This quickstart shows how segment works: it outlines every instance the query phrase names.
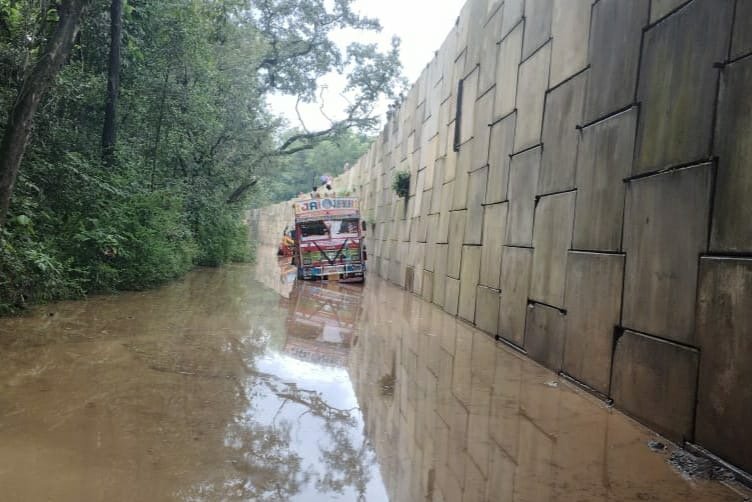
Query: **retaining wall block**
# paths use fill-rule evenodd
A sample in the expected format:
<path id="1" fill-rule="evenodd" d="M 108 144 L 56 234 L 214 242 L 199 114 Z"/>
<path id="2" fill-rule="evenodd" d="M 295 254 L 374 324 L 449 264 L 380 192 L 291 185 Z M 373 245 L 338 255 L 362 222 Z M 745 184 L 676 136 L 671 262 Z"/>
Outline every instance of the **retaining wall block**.
<path id="1" fill-rule="evenodd" d="M 752 58 L 747 58 L 727 66 L 722 74 L 718 123 L 715 139 L 715 152 L 719 158 L 713 213 L 713 224 L 711 236 L 711 250 L 718 252 L 752 252 L 752 199 L 750 195 L 752 191 L 752 94 L 749 89 L 752 78 Z"/>
<path id="2" fill-rule="evenodd" d="M 565 327 L 566 317 L 562 312 L 555 308 L 540 304 L 534 303 L 528 305 L 525 332 L 524 347 L 530 357 L 556 372 L 562 368 L 564 345 Z"/>
<path id="3" fill-rule="evenodd" d="M 535 223 L 533 243 L 534 250 L 533 265 L 530 293 L 531 299 L 563 309 L 566 272 L 567 252 L 571 248 L 572 227 L 574 218 L 575 200 L 576 192 L 566 192 L 560 194 L 545 196 L 539 200 L 535 212 Z"/>
<path id="4" fill-rule="evenodd" d="M 632 164 L 637 114 L 638 109 L 634 108 L 583 129 L 579 148 L 576 181 L 577 187 L 577 202 L 575 212 L 573 243 L 575 249 L 607 251 L 619 251 L 621 247 L 625 185 L 623 181 L 630 173 Z"/>
<path id="5" fill-rule="evenodd" d="M 443 307 L 446 312 L 451 315 L 457 315 L 460 289 L 460 283 L 459 279 L 455 279 L 450 277 L 446 277 L 445 284 L 444 304 Z"/>
<path id="6" fill-rule="evenodd" d="M 712 174 L 712 164 L 701 165 L 632 181 L 627 186 L 624 241 L 626 260 L 623 317 L 622 322 L 625 327 L 688 344 L 693 344 L 695 303 L 698 261 L 698 256 L 706 251 Z"/>
<path id="7" fill-rule="evenodd" d="M 627 330 L 617 341 L 614 356 L 611 392 L 615 405 L 670 439 L 679 442 L 692 439 L 693 421 L 699 354 L 697 350 Z"/>
<path id="8" fill-rule="evenodd" d="M 680 6 L 688 2 L 688 0 L 652 0 L 650 12 L 650 22 L 652 23 L 665 16 Z"/>
<path id="9" fill-rule="evenodd" d="M 491 128 L 490 135 L 489 158 L 489 170 L 488 185 L 486 191 L 485 203 L 490 204 L 505 201 L 507 197 L 510 158 L 513 148 L 514 133 L 516 121 L 516 114 L 511 114 L 502 120 L 494 124 Z"/>
<path id="10" fill-rule="evenodd" d="M 525 248 L 504 246 L 502 251 L 501 284 L 501 301 L 499 315 L 499 334 L 506 339 L 521 347 L 524 341 L 526 312 L 532 266 L 533 252 L 532 248 Z"/>
<path id="11" fill-rule="evenodd" d="M 496 80 L 494 110 L 494 119 L 510 114 L 515 108 L 519 65 L 521 60 L 523 26 L 521 22 L 499 43 L 496 71 Z M 508 5 L 505 1 L 504 10 L 505 20 L 508 12 Z"/>
<path id="12" fill-rule="evenodd" d="M 476 326 L 487 333 L 494 335 L 498 334 L 498 323 L 500 303 L 500 293 L 498 289 L 489 288 L 484 286 L 478 286 L 477 295 L 475 321 Z"/>
<path id="13" fill-rule="evenodd" d="M 482 244 L 482 236 L 484 212 L 483 201 L 486 189 L 488 174 L 488 168 L 487 166 L 470 173 L 469 180 L 467 211 L 467 219 L 465 226 L 464 243 L 478 245 Z"/>
<path id="14" fill-rule="evenodd" d="M 543 143 L 541 166 L 537 190 L 537 194 L 544 194 L 572 189 L 575 185 L 575 170 L 577 159 L 577 148 L 580 135 L 576 127 L 581 122 L 583 101 L 587 73 L 582 73 L 546 94 L 542 137 Z"/>
<path id="15" fill-rule="evenodd" d="M 630 104 L 634 99 L 640 53 L 640 43 L 642 36 L 642 29 L 648 22 L 649 0 L 601 0 L 593 5 L 590 38 L 588 51 L 590 64 L 584 110 L 584 121 L 588 122 L 604 116 Z"/>
<path id="16" fill-rule="evenodd" d="M 642 106 L 639 117 L 634 174 L 644 173 L 709 157 L 713 116 L 719 71 L 713 64 L 726 59 L 734 4 L 734 0 L 696 0 L 645 32 L 637 97 Z"/>
<path id="17" fill-rule="evenodd" d="M 567 316 L 563 370 L 573 377 L 605 395 L 609 395 L 609 388 L 615 330 L 620 320 L 623 277 L 625 257 L 621 255 L 575 252 L 569 252 L 568 257 L 565 302 Z"/>
<path id="18" fill-rule="evenodd" d="M 524 16 L 525 27 L 522 54 L 523 60 L 527 58 L 551 38 L 551 28 L 553 12 L 553 4 L 552 0 L 527 0 L 524 7 L 525 11 Z"/>
<path id="19" fill-rule="evenodd" d="M 541 151 L 540 146 L 511 157 L 508 194 L 509 204 L 509 211 L 506 240 L 509 245 L 532 246 L 533 222 L 535 206 L 535 194 L 540 166 Z"/>
<path id="20" fill-rule="evenodd" d="M 433 303 L 434 303 L 443 308 L 445 299 L 446 271 L 448 248 L 447 244 L 437 244 L 434 255 L 435 259 L 434 264 L 433 293 Z"/>
<path id="21" fill-rule="evenodd" d="M 489 160 L 490 128 L 493 112 L 493 103 L 494 95 L 493 91 L 488 91 L 477 100 L 476 104 L 473 146 L 471 171 L 487 165 Z"/>
<path id="22" fill-rule="evenodd" d="M 485 286 L 498 289 L 499 287 L 502 253 L 502 247 L 505 242 L 506 224 L 508 208 L 508 203 L 501 203 L 497 204 L 484 206 L 483 229 L 483 241 L 481 257 L 481 266 L 480 283 Z"/>
<path id="23" fill-rule="evenodd" d="M 550 87 L 554 87 L 587 66 L 587 49 L 589 33 L 592 0 L 554 0 L 553 9 L 552 26 L 551 30 L 553 39 L 550 78 Z"/>
<path id="24" fill-rule="evenodd" d="M 737 58 L 752 53 L 752 3 L 744 0 L 738 0 L 736 6 L 735 20 L 733 30 L 733 35 L 731 51 L 731 58 Z"/>
<path id="25" fill-rule="evenodd" d="M 699 377 L 696 438 L 699 444 L 715 452 L 747 471 L 752 471 L 752 427 L 752 338 L 752 258 L 701 258 L 697 316 L 697 340 L 701 350 Z"/>
<path id="26" fill-rule="evenodd" d="M 481 246 L 466 246 L 462 247 L 462 263 L 460 279 L 460 291 L 458 311 L 458 315 L 462 318 L 472 323 L 475 321 L 476 294 L 479 281 L 480 272 L 481 250 Z"/>
<path id="27" fill-rule="evenodd" d="M 460 278 L 460 273 L 461 257 L 467 210 L 461 211 L 453 211 L 449 213 L 449 245 L 447 267 L 447 275 L 456 278 Z"/>
<path id="28" fill-rule="evenodd" d="M 548 81 L 550 61 L 551 44 L 547 43 L 519 66 L 518 89 L 516 102 L 517 114 L 517 121 L 514 146 L 516 152 L 540 143 L 545 93 Z"/>

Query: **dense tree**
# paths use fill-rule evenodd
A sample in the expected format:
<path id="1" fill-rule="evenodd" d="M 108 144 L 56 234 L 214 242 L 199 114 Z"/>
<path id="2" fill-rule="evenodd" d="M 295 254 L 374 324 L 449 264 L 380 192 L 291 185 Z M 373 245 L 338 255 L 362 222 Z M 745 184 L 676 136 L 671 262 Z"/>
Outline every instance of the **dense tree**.
<path id="1" fill-rule="evenodd" d="M 104 160 L 108 167 L 112 167 L 117 136 L 117 126 L 116 121 L 119 90 L 119 80 L 121 61 L 122 16 L 123 0 L 112 0 L 110 10 L 110 49 L 104 123 L 102 139 L 102 151 Z"/>
<path id="2" fill-rule="evenodd" d="M 0 144 L 0 228 L 4 225 L 17 175 L 28 143 L 34 116 L 51 83 L 69 54 L 79 28 L 79 22 L 86 0 L 63 0 L 54 10 L 57 20 L 56 26 L 31 72 L 24 80 L 8 118 Z"/>
<path id="3" fill-rule="evenodd" d="M 74 39 L 66 6 L 82 6 L 85 0 L 0 0 L 0 124 L 9 124 L 0 131 L 11 145 L 28 144 L 22 166 L 16 149 L 2 150 L 3 200 L 8 206 L 7 223 L 0 231 L 0 312 L 34 301 L 103 289 L 146 287 L 177 276 L 195 264 L 218 264 L 241 256 L 246 246 L 240 215 L 255 200 L 266 200 L 302 190 L 298 179 L 320 169 L 324 162 L 304 156 L 310 151 L 336 158 L 335 149 L 343 149 L 337 164 L 353 159 L 360 150 L 350 148 L 378 124 L 372 108 L 378 100 L 395 96 L 401 82 L 397 43 L 383 53 L 374 45 L 354 43 L 343 50 L 332 41 L 332 33 L 340 29 L 376 30 L 379 22 L 353 13 L 351 0 L 169 0 L 127 0 L 122 3 L 122 34 L 118 36 L 116 5 L 123 0 L 89 0 L 81 18 L 79 35 Z M 267 99 L 272 93 L 290 94 L 302 102 L 315 100 L 319 78 L 333 71 L 344 74 L 348 104 L 323 130 L 289 129 L 287 123 L 268 108 Z M 46 55 L 62 29 L 72 50 L 66 58 L 61 51 L 53 62 Z M 29 95 L 36 98 L 36 116 L 23 104 Z M 285 193 L 278 181 L 286 178 L 298 185 Z M 119 65 L 113 50 L 121 39 Z M 304 157 L 305 169 L 290 159 Z M 58 75 L 39 68 L 61 68 Z M 324 168 L 336 174 L 337 166 Z M 114 162 L 106 168 L 109 154 Z"/>

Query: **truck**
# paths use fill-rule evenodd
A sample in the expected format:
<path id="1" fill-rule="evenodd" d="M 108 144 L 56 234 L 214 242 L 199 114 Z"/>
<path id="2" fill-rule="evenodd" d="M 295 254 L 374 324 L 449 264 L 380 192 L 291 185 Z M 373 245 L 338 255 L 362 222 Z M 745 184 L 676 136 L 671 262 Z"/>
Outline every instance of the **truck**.
<path id="1" fill-rule="evenodd" d="M 295 230 L 293 261 L 297 267 L 297 278 L 302 279 L 318 279 L 337 280 L 341 282 L 361 282 L 365 281 L 366 263 L 366 256 L 360 216 L 359 199 L 352 197 L 314 197 L 309 199 L 297 200 L 293 203 L 293 211 Z"/>

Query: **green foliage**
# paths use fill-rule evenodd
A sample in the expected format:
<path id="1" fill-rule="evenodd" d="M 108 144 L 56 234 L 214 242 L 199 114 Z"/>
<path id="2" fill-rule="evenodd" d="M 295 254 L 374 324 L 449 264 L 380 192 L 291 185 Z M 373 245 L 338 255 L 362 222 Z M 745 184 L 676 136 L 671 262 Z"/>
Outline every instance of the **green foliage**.
<path id="1" fill-rule="evenodd" d="M 392 188 L 398 196 L 402 198 L 406 198 L 409 196 L 410 184 L 410 176 L 409 172 L 403 171 L 395 171 L 392 182 Z"/>
<path id="2" fill-rule="evenodd" d="M 347 131 L 335 140 L 325 140 L 309 150 L 304 150 L 284 158 L 277 177 L 266 180 L 260 190 L 260 195 L 254 203 L 259 206 L 291 199 L 301 193 L 311 192 L 314 182 L 318 184 L 320 175 L 328 175 L 335 177 L 343 173 L 346 165 L 352 166 L 368 149 L 372 141 L 370 137 L 365 135 Z"/>
<path id="3" fill-rule="evenodd" d="M 382 53 L 373 45 L 353 44 L 343 52 L 330 36 L 339 29 L 379 30 L 378 21 L 357 15 L 351 9 L 352 0 L 325 2 L 318 0 L 220 0 L 200 3 L 193 0 L 128 0 L 124 7 L 118 134 L 114 168 L 106 168 L 101 159 L 101 141 L 109 51 L 109 0 L 90 0 L 74 50 L 38 110 L 13 197 L 8 222 L 0 234 L 0 315 L 30 304 L 94 292 L 151 287 L 179 276 L 195 265 L 214 265 L 251 259 L 253 251 L 242 216 L 246 208 L 288 198 L 310 189 L 313 175 L 336 175 L 365 152 L 377 119 L 370 113 L 376 100 L 397 95 L 401 83 L 397 43 Z M 0 135 L 20 87 L 56 22 L 54 3 L 31 0 L 0 0 Z M 318 96 L 318 79 L 335 70 L 345 75 L 350 101 L 343 118 L 326 131 L 292 131 L 268 109 L 267 98 L 272 93 L 290 94 L 308 102 Z"/>

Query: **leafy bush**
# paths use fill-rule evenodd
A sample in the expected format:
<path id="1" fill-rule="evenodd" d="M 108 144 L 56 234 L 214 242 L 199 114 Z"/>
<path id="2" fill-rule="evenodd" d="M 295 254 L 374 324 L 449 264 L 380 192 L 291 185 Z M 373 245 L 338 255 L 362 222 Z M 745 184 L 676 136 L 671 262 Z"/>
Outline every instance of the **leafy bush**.
<path id="1" fill-rule="evenodd" d="M 402 198 L 406 198 L 409 196 L 410 184 L 410 176 L 409 172 L 403 171 L 397 171 L 394 175 L 392 183 L 392 188 L 398 196 Z"/>
<path id="2" fill-rule="evenodd" d="M 217 205 L 203 207 L 198 216 L 198 222 L 196 235 L 199 249 L 197 264 L 207 266 L 217 266 L 230 262 L 248 261 L 251 257 L 248 245 L 248 228 L 234 215 L 228 212 L 224 207 Z"/>
<path id="3" fill-rule="evenodd" d="M 7 226 L 14 229 L 12 233 L 7 229 L 0 229 L 0 316 L 15 312 L 29 304 L 54 300 L 62 298 L 81 296 L 83 292 L 78 283 L 71 277 L 73 270 L 70 262 L 63 262 L 55 256 L 56 252 L 44 243 L 36 240 L 33 235 L 33 228 L 18 230 L 18 222 L 25 222 L 24 218 L 18 217 Z"/>

